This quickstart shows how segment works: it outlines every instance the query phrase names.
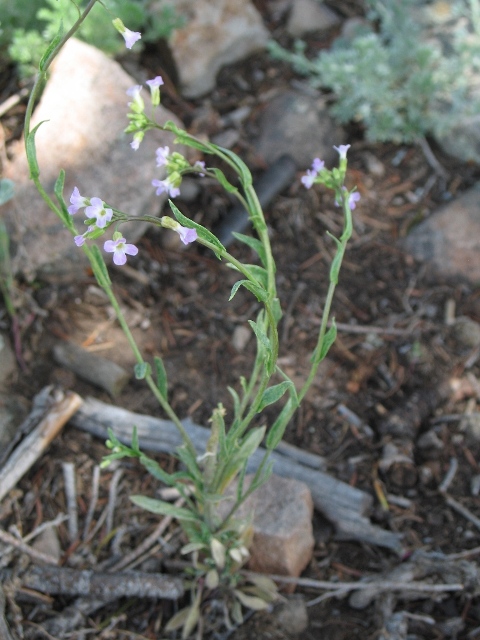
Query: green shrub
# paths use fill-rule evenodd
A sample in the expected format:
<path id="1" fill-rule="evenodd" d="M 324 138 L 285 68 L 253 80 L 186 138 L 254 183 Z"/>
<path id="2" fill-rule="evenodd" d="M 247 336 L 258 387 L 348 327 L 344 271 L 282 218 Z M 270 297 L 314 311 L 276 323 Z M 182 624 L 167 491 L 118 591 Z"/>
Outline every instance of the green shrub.
<path id="1" fill-rule="evenodd" d="M 21 77 L 27 77 L 33 74 L 47 45 L 58 31 L 61 24 L 66 30 L 76 19 L 81 9 L 87 4 L 86 0 L 79 1 L 67 0 L 0 0 L 0 54 L 17 64 Z M 167 6 L 154 15 L 149 9 L 150 0 L 107 0 L 104 8 L 99 4 L 95 5 L 91 13 L 93 19 L 86 21 L 76 36 L 111 55 L 118 54 L 124 50 L 124 44 L 122 40 L 111 26 L 112 18 L 119 17 L 131 30 L 142 31 L 142 42 L 155 41 L 169 35 L 171 31 L 183 25 L 183 18 L 175 13 L 173 6 Z"/>
<path id="2" fill-rule="evenodd" d="M 308 76 L 314 86 L 330 89 L 336 97 L 331 112 L 340 122 L 359 121 L 364 123 L 367 139 L 375 141 L 411 142 L 428 133 L 443 135 L 468 116 L 480 112 L 479 96 L 472 95 L 471 79 L 480 69 L 480 33 L 475 33 L 477 0 L 453 0 L 449 4 L 454 27 L 449 23 L 450 35 L 446 38 L 434 37 L 421 22 L 418 3 L 411 0 L 367 0 L 369 22 L 361 26 L 353 39 L 338 38 L 330 51 L 323 51 L 313 60 L 307 59 L 304 42 L 297 42 L 293 52 L 283 49 L 276 43 L 271 43 L 270 51 L 276 57 L 290 62 L 298 72 Z M 470 20 L 453 20 L 461 16 Z"/>

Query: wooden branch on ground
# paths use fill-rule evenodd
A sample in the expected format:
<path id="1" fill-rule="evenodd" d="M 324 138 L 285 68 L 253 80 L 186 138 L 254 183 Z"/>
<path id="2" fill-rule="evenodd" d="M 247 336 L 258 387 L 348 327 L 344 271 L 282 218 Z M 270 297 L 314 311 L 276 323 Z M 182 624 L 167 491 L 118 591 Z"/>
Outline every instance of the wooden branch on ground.
<path id="1" fill-rule="evenodd" d="M 17 447 L 13 452 L 6 463 L 0 471 L 0 501 L 8 493 L 39 458 L 63 427 L 82 404 L 82 398 L 73 392 L 57 392 L 54 401 L 36 427 Z"/>
<path id="2" fill-rule="evenodd" d="M 13 640 L 13 636 L 12 636 L 8 625 L 5 618 L 5 610 L 6 600 L 2 585 L 0 582 L 0 638 L 3 640 Z"/>
<path id="3" fill-rule="evenodd" d="M 293 451 L 292 447 L 285 447 L 280 451 L 273 452 L 271 457 L 274 473 L 284 477 L 294 478 L 305 482 L 310 489 L 315 506 L 334 524 L 338 538 L 362 541 L 391 549 L 397 553 L 402 554 L 401 536 L 372 525 L 366 516 L 372 505 L 372 497 L 366 493 L 334 478 L 314 468 L 304 465 L 291 457 L 302 457 L 289 454 L 289 450 Z M 99 401 L 89 397 L 70 421 L 74 426 L 104 439 L 108 437 L 108 427 L 125 444 L 131 444 L 133 426 L 137 428 L 141 450 L 173 454 L 176 448 L 181 445 L 181 439 L 175 426 L 172 422 L 135 413 Z M 199 454 L 204 453 L 210 431 L 186 419 L 183 423 Z M 263 458 L 264 450 L 260 448 L 250 460 L 247 471 L 251 473 L 257 468 Z"/>
<path id="4" fill-rule="evenodd" d="M 118 396 L 130 378 L 130 374 L 124 369 L 117 364 L 103 357 L 97 355 L 73 343 L 66 341 L 55 344 L 53 351 L 53 355 L 56 362 L 70 370 L 83 379 L 105 390 L 114 398 Z"/>
<path id="5" fill-rule="evenodd" d="M 111 573 L 88 570 L 79 570 L 50 566 L 33 566 L 26 571 L 21 578 L 23 587 L 36 590 L 50 595 L 75 596 L 85 596 L 107 600 L 133 596 L 141 598 L 146 598 L 175 600 L 183 596 L 184 592 L 183 583 L 181 579 L 162 574 L 133 571 Z"/>

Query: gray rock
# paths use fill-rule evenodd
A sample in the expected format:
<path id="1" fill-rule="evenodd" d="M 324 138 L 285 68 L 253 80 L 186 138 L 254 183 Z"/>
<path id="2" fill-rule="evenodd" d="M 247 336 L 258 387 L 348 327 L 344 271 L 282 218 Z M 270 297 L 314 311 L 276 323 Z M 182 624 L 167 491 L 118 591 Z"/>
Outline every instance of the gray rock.
<path id="1" fill-rule="evenodd" d="M 342 144 L 344 140 L 344 133 L 335 123 L 329 115 L 323 101 L 296 91 L 285 91 L 276 96 L 266 107 L 259 119 L 258 126 L 261 133 L 259 138 L 254 143 L 256 150 L 264 159 L 266 163 L 270 164 L 283 155 L 288 154 L 294 159 L 299 169 L 305 169 L 309 167 L 315 157 L 319 157 L 328 164 L 336 160 L 338 156 L 332 145 Z"/>
<path id="2" fill-rule="evenodd" d="M 184 27 L 174 30 L 169 40 L 172 53 L 179 75 L 182 94 L 188 97 L 197 97 L 210 91 L 215 85 L 216 75 L 222 66 L 240 61 L 255 52 L 265 47 L 268 39 L 268 32 L 263 23 L 260 15 L 250 0 L 177 0 L 175 7 L 176 11 L 187 19 Z M 171 0 L 159 0 L 151 10 L 158 11 L 166 5 L 171 4 Z"/>
<path id="3" fill-rule="evenodd" d="M 292 5 L 287 25 L 287 30 L 293 37 L 298 37 L 312 31 L 326 30 L 340 23 L 340 17 L 333 11 L 319 0 L 295 0 Z"/>
<path id="4" fill-rule="evenodd" d="M 44 120 L 37 133 L 37 154 L 43 184 L 50 195 L 61 168 L 66 170 L 65 196 L 68 203 L 73 187 L 77 186 L 84 197 L 96 196 L 126 212 L 139 215 L 157 215 L 165 199 L 156 196 L 150 180 L 161 177 L 155 161 L 155 151 L 158 146 L 171 145 L 173 139 L 170 134 L 158 131 L 148 133 L 137 152 L 130 148 L 131 135 L 122 133 L 128 122 L 127 115 L 129 98 L 125 91 L 137 83 L 115 62 L 96 49 L 73 38 L 65 46 L 54 63 L 49 80 L 40 102 L 35 111 L 32 126 Z M 5 175 L 15 181 L 16 194 L 14 199 L 1 208 L 12 240 L 13 258 L 12 263 L 14 271 L 32 279 L 38 276 L 45 279 L 70 280 L 84 276 L 85 257 L 83 251 L 76 249 L 71 236 L 43 201 L 30 181 L 23 143 L 14 150 L 13 159 L 6 168 Z M 145 222 L 129 227 L 123 226 L 128 241 L 133 242 L 141 236 L 145 229 Z M 170 119 L 180 125 L 179 121 L 169 112 L 161 107 L 156 113 L 160 123 Z M 83 216 L 80 211 L 77 216 L 79 233 L 84 232 Z M 148 107 L 148 91 L 144 95 Z"/>
<path id="5" fill-rule="evenodd" d="M 472 116 L 464 118 L 460 123 L 447 133 L 436 138 L 439 145 L 446 153 L 463 162 L 468 162 L 472 161 L 480 165 L 480 113 Z"/>
<path id="6" fill-rule="evenodd" d="M 480 282 L 480 182 L 463 195 L 442 207 L 414 229 L 400 244 L 418 260 L 429 264 L 436 273 L 448 276 L 463 277 L 475 282 Z"/>

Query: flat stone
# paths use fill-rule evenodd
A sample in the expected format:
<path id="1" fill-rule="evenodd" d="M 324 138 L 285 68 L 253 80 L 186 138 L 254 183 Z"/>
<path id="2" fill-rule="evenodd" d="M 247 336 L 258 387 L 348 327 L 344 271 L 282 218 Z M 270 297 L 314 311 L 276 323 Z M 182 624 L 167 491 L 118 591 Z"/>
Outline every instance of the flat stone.
<path id="1" fill-rule="evenodd" d="M 128 100 L 125 90 L 138 83 L 114 61 L 93 47 L 72 38 L 66 44 L 52 66 L 50 78 L 34 114 L 32 126 L 44 120 L 36 135 L 37 151 L 42 183 L 50 195 L 61 168 L 66 171 L 65 194 L 67 203 L 75 185 L 86 198 L 96 196 L 130 214 L 157 215 L 166 199 L 156 196 L 150 180 L 163 177 L 155 162 L 156 147 L 173 144 L 171 134 L 159 131 L 149 131 L 137 152 L 130 148 L 131 135 L 122 133 L 127 125 Z M 30 180 L 23 142 L 14 149 L 13 160 L 6 166 L 5 175 L 15 181 L 15 198 L 1 207 L 11 237 L 13 271 L 32 279 L 71 280 L 84 277 L 85 254 L 76 248 L 70 234 L 43 201 Z M 147 226 L 144 222 L 121 226 L 129 242 L 133 242 L 141 236 Z M 160 124 L 170 119 L 182 126 L 172 113 L 161 107 L 155 113 Z M 75 216 L 80 234 L 84 231 L 83 216 L 81 211 Z M 149 93 L 145 89 L 144 95 L 148 112 Z"/>
<path id="2" fill-rule="evenodd" d="M 276 96 L 266 106 L 258 121 L 258 128 L 261 133 L 258 139 L 254 143 L 256 150 L 264 159 L 266 163 L 270 164 L 286 153 L 290 155 L 295 161 L 299 169 L 307 169 L 311 164 L 314 158 L 318 157 L 328 164 L 334 162 L 338 159 L 338 154 L 332 147 L 344 143 L 344 134 L 342 130 L 329 115 L 323 100 L 315 98 L 297 91 L 285 91 Z"/>
<path id="3" fill-rule="evenodd" d="M 474 283 L 480 282 L 480 209 L 478 205 L 480 197 L 480 182 L 475 186 L 454 200 L 440 208 L 426 220 L 417 226 L 413 230 L 401 244 L 409 253 L 418 260 L 426 263 L 439 275 L 467 278 Z"/>
<path id="4" fill-rule="evenodd" d="M 340 23 L 340 17 L 320 0 L 295 0 L 292 5 L 287 24 L 287 30 L 289 34 L 295 37 L 299 37 L 311 31 L 316 31 L 327 30 Z"/>
<path id="5" fill-rule="evenodd" d="M 269 480 L 249 497 L 238 512 L 238 517 L 244 517 L 253 512 L 253 540 L 250 550 L 251 555 L 248 566 L 252 571 L 298 577 L 311 560 L 314 546 L 313 528 L 312 527 L 313 503 L 310 492 L 306 484 L 296 480 L 272 475 Z M 246 478 L 246 487 L 251 480 L 252 475 Z"/>
<path id="6" fill-rule="evenodd" d="M 223 66 L 240 61 L 259 50 L 265 48 L 269 35 L 259 13 L 250 0 L 176 0 L 175 7 L 177 13 L 186 17 L 186 23 L 184 27 L 174 30 L 169 39 L 169 43 L 179 76 L 182 94 L 192 98 L 205 94 L 214 88 L 217 73 Z M 159 0 L 151 11 L 159 10 L 165 6 L 171 4 L 171 0 Z"/>

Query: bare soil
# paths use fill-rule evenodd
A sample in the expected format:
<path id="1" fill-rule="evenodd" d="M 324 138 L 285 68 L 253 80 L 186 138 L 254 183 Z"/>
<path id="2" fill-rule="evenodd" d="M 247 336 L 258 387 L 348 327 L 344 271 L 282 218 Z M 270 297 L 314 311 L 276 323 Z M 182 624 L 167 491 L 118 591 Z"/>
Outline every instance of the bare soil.
<path id="1" fill-rule="evenodd" d="M 355 232 L 347 252 L 334 305 L 340 334 L 315 384 L 287 431 L 286 441 L 327 458 L 330 474 L 375 495 L 374 522 L 403 535 L 406 554 L 403 559 L 386 550 L 355 542 L 336 541 L 332 527 L 318 514 L 315 520 L 316 553 L 304 575 L 318 580 L 351 581 L 394 568 L 415 550 L 449 554 L 472 550 L 473 559 L 480 540 L 478 522 L 452 509 L 438 488 L 455 459 L 459 466 L 447 492 L 473 516 L 480 517 L 478 493 L 471 489 L 478 477 L 479 349 L 460 340 L 447 320 L 447 309 L 480 323 L 480 291 L 466 280 L 450 281 L 437 276 L 403 252 L 400 241 L 417 222 L 479 180 L 479 167 L 461 166 L 432 147 L 449 174 L 447 181 L 437 178 L 418 147 L 365 143 L 360 126 L 351 126 L 348 180 L 363 196 L 355 215 Z M 148 358 L 160 353 L 166 363 L 174 410 L 205 426 L 217 402 L 232 408 L 226 385 L 236 386 L 240 376 L 248 374 L 255 353 L 253 338 L 239 351 L 232 343 L 233 331 L 255 315 L 258 303 L 244 290 L 226 304 L 234 275 L 200 247 L 165 244 L 154 230 L 141 239 L 139 256 L 133 265 L 140 278 L 128 270 L 113 270 L 114 286 Z M 265 210 L 277 264 L 279 292 L 284 312 L 281 327 L 281 361 L 285 371 L 301 384 L 308 371 L 308 356 L 316 340 L 334 247 L 325 232 L 339 230 L 339 212 L 328 193 L 320 188 L 305 190 L 298 179 Z M 86 273 L 83 282 L 67 285 L 16 282 L 17 309 L 25 367 L 10 387 L 28 401 L 47 384 L 55 384 L 111 402 L 111 397 L 54 364 L 50 351 L 57 340 L 67 338 L 130 369 L 134 361 L 91 274 Z M 91 499 L 93 469 L 107 452 L 103 443 L 69 425 L 0 507 L 0 525 L 5 532 L 15 526 L 22 536 L 66 510 L 61 463 L 75 463 L 81 533 Z M 216 90 L 201 100 L 185 102 L 167 81 L 164 102 L 194 131 L 212 136 L 222 131 L 221 116 L 245 103 L 253 107 L 234 148 L 258 176 L 265 169 L 250 143 L 265 96 L 298 80 L 287 67 L 264 54 L 221 71 Z M 120 476 L 110 469 L 102 472 L 99 498 L 92 529 L 107 505 L 113 475 L 118 482 L 112 532 L 100 524 L 95 537 L 70 541 L 65 522 L 58 527 L 62 564 L 77 568 L 97 568 L 117 559 L 139 544 L 157 526 L 156 518 L 130 505 L 129 494 L 154 491 L 154 480 L 141 474 L 134 463 L 125 463 Z M 409 638 L 473 638 L 480 634 L 480 608 L 477 594 L 453 594 L 406 601 L 397 594 L 393 610 L 409 612 Z M 84 628 L 68 638 L 161 638 L 160 625 L 172 612 L 172 604 L 132 598 L 121 600 L 89 617 Z M 310 625 L 301 638 L 329 640 L 379 638 L 384 621 L 375 603 L 360 611 L 350 607 L 347 599 L 331 598 L 309 608 Z M 49 638 L 37 625 L 70 605 L 71 599 L 24 592 L 7 600 L 7 615 L 13 630 L 25 629 L 30 637 Z M 218 188 L 202 188 L 193 202 L 177 202 L 181 210 L 211 228 L 231 209 L 231 202 Z M 131 381 L 116 403 L 135 412 L 163 415 L 141 382 Z M 388 464 L 384 447 L 399 440 L 381 429 L 386 419 L 400 410 L 407 425 L 417 425 L 401 442 L 405 456 Z M 164 535 L 164 548 L 155 548 L 143 562 L 143 570 L 165 571 L 165 559 L 176 557 L 180 533 L 172 526 Z M 23 102 L 1 118 L 6 144 L 19 135 Z M 156 75 L 155 50 L 150 48 L 139 62 Z M 257 3 L 275 30 L 283 29 L 264 3 Z M 252 258 L 247 247 L 232 245 L 232 253 L 249 262 Z M 2 87 L 2 101 L 19 89 L 11 80 Z M 435 446 L 418 446 L 427 431 L 436 435 Z M 21 572 L 21 559 L 13 553 L 7 568 Z M 360 11 L 354 2 L 341 3 L 346 16 Z M 281 637 L 258 627 L 251 638 Z M 298 587 L 307 601 L 319 596 L 319 591 Z M 382 175 L 371 171 L 371 156 L 381 162 Z M 325 39 L 311 36 L 309 47 L 325 46 Z M 5 311 L 0 307 L 2 328 L 11 328 Z M 449 391 L 436 398 L 435 392 L 452 379 Z M 175 463 L 165 455 L 157 457 L 169 469 Z M 358 425 L 344 407 L 360 419 Z"/>

